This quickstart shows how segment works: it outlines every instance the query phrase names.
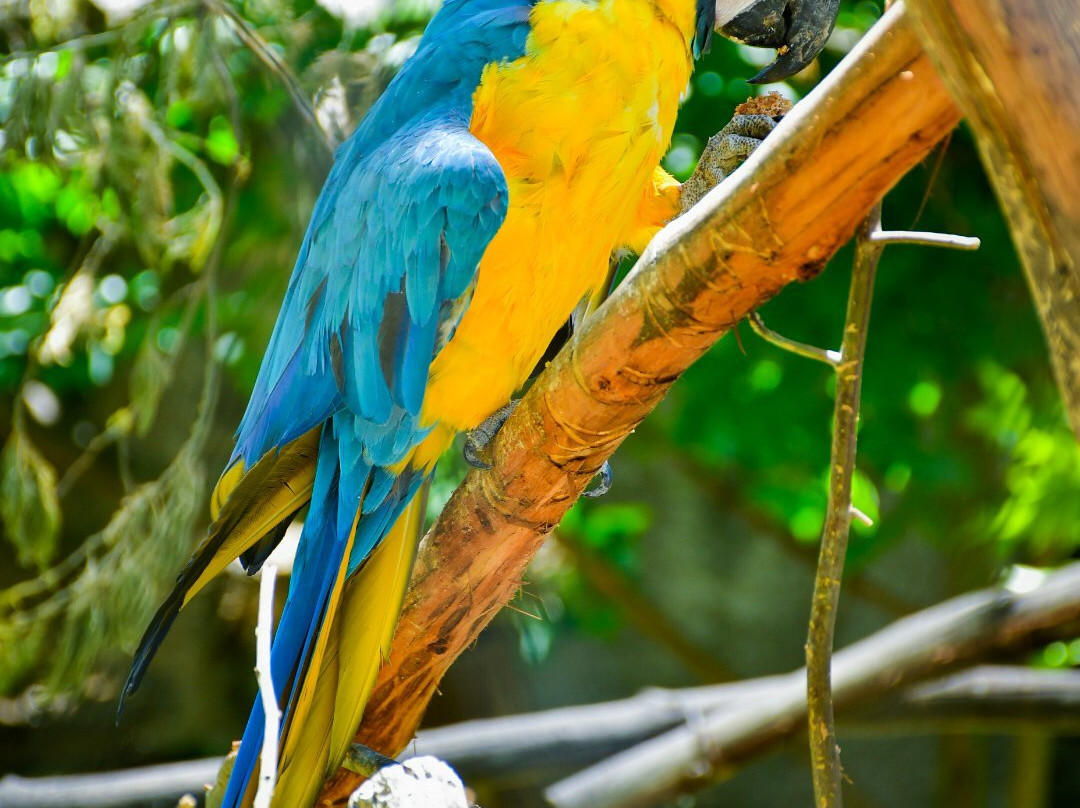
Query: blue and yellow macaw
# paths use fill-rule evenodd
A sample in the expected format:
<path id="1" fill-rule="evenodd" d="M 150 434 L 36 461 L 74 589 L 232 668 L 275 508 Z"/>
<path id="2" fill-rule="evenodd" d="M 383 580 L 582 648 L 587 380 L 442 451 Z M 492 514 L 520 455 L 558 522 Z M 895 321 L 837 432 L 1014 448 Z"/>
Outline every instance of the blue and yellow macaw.
<path id="1" fill-rule="evenodd" d="M 180 608 L 236 557 L 254 573 L 301 509 L 308 506 L 287 599 L 273 643 L 272 674 L 283 709 L 276 807 L 307 808 L 345 756 L 390 643 L 413 561 L 422 518 L 421 488 L 456 434 L 472 429 L 512 398 L 578 304 L 605 291 L 611 252 L 623 246 L 638 252 L 678 208 L 679 183 L 659 168 L 695 58 L 706 47 L 713 28 L 753 44 L 782 48 L 780 58 L 759 77 L 767 81 L 795 72 L 815 56 L 832 26 L 837 0 L 447 0 L 427 28 L 419 47 L 340 151 L 316 205 L 227 469 L 212 494 L 213 526 L 144 636 L 124 691 L 131 694 Z M 255 702 L 223 801 L 227 808 L 250 803 L 263 733 L 263 707 Z"/>

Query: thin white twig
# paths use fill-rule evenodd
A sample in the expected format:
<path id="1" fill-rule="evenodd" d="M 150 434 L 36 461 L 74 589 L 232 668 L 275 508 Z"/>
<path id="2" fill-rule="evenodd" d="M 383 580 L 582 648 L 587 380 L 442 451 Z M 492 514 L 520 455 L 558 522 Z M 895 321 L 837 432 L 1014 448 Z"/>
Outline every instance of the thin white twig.
<path id="1" fill-rule="evenodd" d="M 869 236 L 869 241 L 879 244 L 916 244 L 972 251 L 980 249 L 981 243 L 980 238 L 931 232 L 909 231 L 888 231 L 882 230 Z"/>
<path id="2" fill-rule="evenodd" d="M 851 516 L 868 527 L 872 527 L 874 523 L 873 519 L 854 505 L 850 505 Z"/>
<path id="3" fill-rule="evenodd" d="M 277 565 L 266 563 L 261 572 L 258 618 L 256 633 L 256 672 L 265 719 L 258 785 L 253 808 L 269 808 L 275 785 L 278 765 L 278 738 L 281 713 L 273 683 L 271 669 L 271 642 L 273 630 L 273 614 L 274 592 L 277 574 Z"/>

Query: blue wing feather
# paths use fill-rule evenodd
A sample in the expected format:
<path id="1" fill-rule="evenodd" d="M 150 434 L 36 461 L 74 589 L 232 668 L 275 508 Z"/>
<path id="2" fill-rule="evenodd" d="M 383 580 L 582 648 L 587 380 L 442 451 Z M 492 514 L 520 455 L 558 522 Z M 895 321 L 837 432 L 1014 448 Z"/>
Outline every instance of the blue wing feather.
<path id="1" fill-rule="evenodd" d="M 377 430 L 404 410 L 416 425 L 437 334 L 450 310 L 459 318 L 464 309 L 444 306 L 467 290 L 484 249 L 505 216 L 507 201 L 506 179 L 491 152 L 468 132 L 467 111 L 443 104 L 416 117 L 367 156 L 358 158 L 345 184 L 328 184 L 324 193 L 337 196 L 324 224 L 310 229 L 248 409 L 238 431 L 236 454 L 249 464 L 282 442 L 285 434 L 303 434 L 344 406 Z M 389 303 L 404 291 L 407 316 L 392 329 L 382 329 L 385 313 L 403 308 Z"/>
<path id="2" fill-rule="evenodd" d="M 431 361 L 467 307 L 481 256 L 505 217 L 509 193 L 503 172 L 491 152 L 468 132 L 472 97 L 485 64 L 521 55 L 528 30 L 529 0 L 448 0 L 432 21 L 417 51 L 341 149 L 316 205 L 248 407 L 239 428 L 234 456 L 249 465 L 296 436 L 323 424 L 310 510 L 303 529 L 286 604 L 271 653 L 274 678 L 288 713 L 316 638 L 338 569 L 353 573 L 392 526 L 424 480 L 424 471 L 390 472 L 429 431 L 418 423 Z M 261 705 L 255 703 L 222 805 L 238 806 L 255 767 L 263 732 Z M 354 523 L 356 531 L 348 559 L 344 555 Z"/>

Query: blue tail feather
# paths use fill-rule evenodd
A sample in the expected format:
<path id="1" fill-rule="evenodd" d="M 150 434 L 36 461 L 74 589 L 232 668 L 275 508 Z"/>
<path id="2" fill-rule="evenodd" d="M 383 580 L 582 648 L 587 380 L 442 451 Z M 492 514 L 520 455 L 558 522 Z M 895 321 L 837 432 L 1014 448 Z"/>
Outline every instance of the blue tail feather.
<path id="1" fill-rule="evenodd" d="M 341 533 L 336 522 L 340 475 L 337 443 L 328 425 L 323 431 L 311 507 L 305 522 L 292 573 L 289 593 L 273 642 L 271 657 L 271 673 L 279 702 L 287 691 L 292 701 L 292 687 L 316 637 L 336 573 L 342 563 L 349 532 Z M 264 714 L 261 701 L 256 700 L 247 724 L 222 804 L 223 808 L 239 808 L 257 763 L 263 740 Z"/>
<path id="2" fill-rule="evenodd" d="M 311 506 L 305 522 L 293 568 L 289 593 L 272 643 L 271 672 L 279 702 L 284 703 L 282 727 L 286 726 L 308 660 L 319 633 L 338 571 L 346 562 L 349 576 L 357 569 L 392 526 L 417 491 L 424 477 L 419 474 L 394 475 L 386 469 L 365 466 L 356 458 L 354 446 L 350 445 L 351 425 L 335 425 L 332 420 L 323 429 Z M 221 808 L 240 808 L 258 762 L 264 735 L 264 712 L 260 699 L 252 707 Z M 377 502 L 358 523 L 349 560 L 344 557 L 358 506 Z M 352 513 L 348 519 L 342 519 L 346 502 Z M 340 414 L 334 421 L 347 416 Z"/>

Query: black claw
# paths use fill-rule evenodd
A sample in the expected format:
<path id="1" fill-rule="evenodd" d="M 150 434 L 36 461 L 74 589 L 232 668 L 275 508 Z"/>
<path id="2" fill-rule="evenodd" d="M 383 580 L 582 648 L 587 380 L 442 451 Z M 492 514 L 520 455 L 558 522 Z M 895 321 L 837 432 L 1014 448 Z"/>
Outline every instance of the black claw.
<path id="1" fill-rule="evenodd" d="M 613 478 L 612 468 L 609 462 L 605 461 L 594 478 L 599 480 L 593 488 L 588 489 L 583 492 L 583 496 L 595 499 L 603 496 L 609 492 L 612 486 Z"/>
<path id="2" fill-rule="evenodd" d="M 485 458 L 487 449 L 505 422 L 518 404 L 518 400 L 511 400 L 476 427 L 468 432 L 463 451 L 463 456 L 468 465 L 476 469 L 487 470 L 493 467 Z"/>

